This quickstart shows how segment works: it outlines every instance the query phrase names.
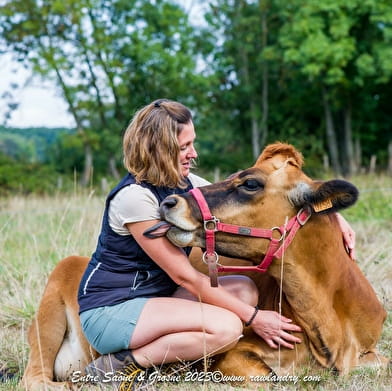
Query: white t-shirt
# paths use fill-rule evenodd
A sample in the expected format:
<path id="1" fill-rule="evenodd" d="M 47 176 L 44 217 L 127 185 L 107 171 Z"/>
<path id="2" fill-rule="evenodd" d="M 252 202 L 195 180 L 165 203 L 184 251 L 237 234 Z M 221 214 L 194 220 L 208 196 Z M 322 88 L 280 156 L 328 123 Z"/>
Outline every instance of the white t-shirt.
<path id="1" fill-rule="evenodd" d="M 121 189 L 110 202 L 109 211 L 109 222 L 110 226 L 118 235 L 131 235 L 124 224 L 143 221 L 160 219 L 159 204 L 157 199 L 149 189 L 137 184 L 131 184 Z M 188 178 L 194 187 L 199 187 L 211 184 L 208 181 L 194 174 L 190 173 Z"/>

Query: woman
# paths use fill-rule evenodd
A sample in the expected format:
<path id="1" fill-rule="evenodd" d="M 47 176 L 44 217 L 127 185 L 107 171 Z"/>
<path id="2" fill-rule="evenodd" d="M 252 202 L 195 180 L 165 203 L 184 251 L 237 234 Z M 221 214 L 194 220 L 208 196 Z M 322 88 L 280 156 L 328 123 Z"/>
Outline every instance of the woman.
<path id="1" fill-rule="evenodd" d="M 280 346 L 292 349 L 301 340 L 289 332 L 301 331 L 291 320 L 272 311 L 257 310 L 258 293 L 254 283 L 244 276 L 221 276 L 218 288 L 211 288 L 209 278 L 192 267 L 188 259 L 190 248 L 182 249 L 171 244 L 165 237 L 152 240 L 145 237 L 142 233 L 159 220 L 159 204 L 169 194 L 186 192 L 193 187 L 206 185 L 208 182 L 190 172 L 193 160 L 198 157 L 194 144 L 196 137 L 190 110 L 178 102 L 162 99 L 149 104 L 136 113 L 125 133 L 123 143 L 124 163 L 129 173 L 111 192 L 108 196 L 97 248 L 82 279 L 79 291 L 80 317 L 85 335 L 93 347 L 103 355 L 88 366 L 86 372 L 94 375 L 110 371 L 117 371 L 128 365 L 144 370 L 149 367 L 182 360 L 196 360 L 204 356 L 223 352 L 233 347 L 241 336 L 244 321 L 273 348 Z"/>

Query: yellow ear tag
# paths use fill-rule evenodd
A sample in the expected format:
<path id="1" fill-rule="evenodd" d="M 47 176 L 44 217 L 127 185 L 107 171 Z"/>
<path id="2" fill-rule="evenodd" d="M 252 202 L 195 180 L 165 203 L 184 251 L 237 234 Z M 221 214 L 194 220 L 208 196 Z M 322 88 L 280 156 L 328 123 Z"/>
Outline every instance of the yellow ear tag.
<path id="1" fill-rule="evenodd" d="M 315 212 L 319 212 L 332 208 L 333 206 L 331 199 L 327 199 L 323 201 L 315 204 L 312 204 L 313 208 Z"/>

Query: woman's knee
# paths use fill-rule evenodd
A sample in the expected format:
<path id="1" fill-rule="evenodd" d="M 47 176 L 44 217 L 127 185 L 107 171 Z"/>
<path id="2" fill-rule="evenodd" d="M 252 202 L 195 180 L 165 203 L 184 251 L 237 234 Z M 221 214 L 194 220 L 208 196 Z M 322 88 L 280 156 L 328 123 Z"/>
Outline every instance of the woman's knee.
<path id="1" fill-rule="evenodd" d="M 246 303 L 250 305 L 255 306 L 258 304 L 259 296 L 259 292 L 256 285 L 252 279 L 248 277 L 244 276 L 243 277 L 244 281 L 243 282 L 242 300 Z"/>
<path id="2" fill-rule="evenodd" d="M 220 353 L 231 348 L 238 342 L 242 335 L 243 331 L 243 324 L 240 318 L 235 314 L 227 310 L 221 309 L 218 319 L 220 319 L 211 326 L 212 333 L 211 338 L 215 346 L 215 350 L 219 350 Z"/>
<path id="3" fill-rule="evenodd" d="M 232 294 L 238 298 L 245 303 L 254 306 L 258 304 L 259 294 L 257 287 L 253 280 L 246 276 L 231 275 L 233 276 L 225 276 L 220 279 L 220 283 Z"/>

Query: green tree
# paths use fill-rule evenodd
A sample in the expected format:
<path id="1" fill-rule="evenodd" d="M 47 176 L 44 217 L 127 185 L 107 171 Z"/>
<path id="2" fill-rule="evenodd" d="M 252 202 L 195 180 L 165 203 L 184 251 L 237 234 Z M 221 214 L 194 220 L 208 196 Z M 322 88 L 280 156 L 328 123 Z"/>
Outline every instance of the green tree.
<path id="1" fill-rule="evenodd" d="M 360 139 L 360 135 L 357 131 L 353 136 L 353 120 L 360 122 L 365 103 L 369 98 L 369 94 L 383 84 L 390 82 L 392 74 L 391 60 L 392 56 L 392 3 L 386 0 L 366 0 L 326 1 L 322 2 L 292 0 L 278 2 L 285 20 L 279 32 L 279 40 L 284 50 L 285 63 L 299 68 L 300 73 L 306 77 L 308 84 L 316 85 L 320 92 L 320 100 L 324 110 L 326 136 L 329 153 L 333 168 L 336 173 L 351 174 L 355 172 L 359 163 L 355 158 L 354 138 Z M 335 120 L 338 115 L 342 116 L 340 132 Z"/>
<path id="2" fill-rule="evenodd" d="M 230 139 L 226 143 L 232 147 L 224 150 L 231 160 L 237 162 L 237 168 L 252 163 L 266 143 L 275 141 L 279 139 L 292 142 L 302 150 L 320 154 L 321 145 L 316 136 L 310 135 L 308 129 L 314 129 L 315 115 L 309 104 L 314 94 L 313 88 L 303 90 L 303 77 L 283 62 L 284 50 L 278 40 L 278 33 L 285 21 L 280 9 L 275 1 L 260 0 L 256 1 L 244 0 L 217 0 L 210 2 L 210 10 L 206 15 L 208 30 L 213 38 L 214 45 L 211 45 L 211 54 L 205 58 L 211 59 L 210 67 L 214 69 L 217 77 L 217 84 L 212 86 L 214 111 L 217 115 L 216 122 L 216 134 Z M 216 154 L 222 155 L 222 146 L 216 142 Z M 206 136 L 211 139 L 212 135 Z"/>
<path id="3" fill-rule="evenodd" d="M 211 68 L 215 70 L 218 83 L 213 90 L 217 113 L 220 114 L 220 121 L 231 134 L 235 144 L 242 146 L 243 153 L 247 145 L 251 145 L 251 160 L 258 156 L 268 137 L 269 93 L 269 62 L 274 56 L 273 46 L 269 42 L 268 30 L 270 19 L 268 15 L 271 6 L 269 1 L 250 2 L 245 0 L 215 0 L 209 2 L 209 9 L 206 15 L 206 19 L 214 44 L 211 48 L 212 54 L 207 59 L 211 59 L 210 64 Z"/>
<path id="4" fill-rule="evenodd" d="M 210 131 L 204 138 L 214 156 L 229 152 L 217 139 L 222 138 L 231 146 L 230 158 L 240 163 L 236 156 L 242 156 L 246 161 L 250 161 L 249 145 L 254 159 L 263 144 L 278 139 L 292 142 L 311 158 L 312 163 L 323 161 L 324 150 L 328 150 L 331 163 L 336 173 L 351 174 L 361 166 L 361 151 L 375 154 L 380 148 L 385 150 L 377 154 L 382 158 L 386 153 L 385 145 L 391 143 L 390 120 L 386 118 L 387 91 L 391 84 L 391 5 L 386 1 L 361 1 L 357 0 L 316 2 L 311 0 L 270 1 L 266 0 L 215 0 L 210 2 L 206 15 L 207 29 L 212 37 L 209 55 L 205 57 L 217 77 L 217 82 L 211 86 L 211 102 L 216 118 L 210 119 L 216 138 Z"/>
<path id="5" fill-rule="evenodd" d="M 81 182 L 88 183 L 92 174 L 94 153 L 105 154 L 113 175 L 117 175 L 116 166 L 120 159 L 121 134 L 134 111 L 142 105 L 156 98 L 167 97 L 180 100 L 191 105 L 197 104 L 200 81 L 196 71 L 196 48 L 193 40 L 194 30 L 189 24 L 187 15 L 179 5 L 169 0 L 156 0 L 150 2 L 135 0 L 6 0 L 0 9 L 0 24 L 1 50 L 11 52 L 16 59 L 32 66 L 34 73 L 54 80 L 67 103 L 76 124 L 77 134 L 84 147 L 84 172 Z"/>

